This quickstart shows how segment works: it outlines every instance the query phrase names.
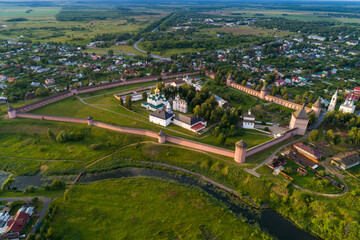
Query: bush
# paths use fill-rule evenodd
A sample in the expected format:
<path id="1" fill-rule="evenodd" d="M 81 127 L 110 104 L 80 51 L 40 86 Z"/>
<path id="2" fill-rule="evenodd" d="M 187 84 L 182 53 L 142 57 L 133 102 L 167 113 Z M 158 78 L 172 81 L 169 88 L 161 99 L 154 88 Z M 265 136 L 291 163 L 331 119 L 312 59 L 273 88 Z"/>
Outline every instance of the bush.
<path id="1" fill-rule="evenodd" d="M 37 190 L 36 189 L 34 186 L 30 186 L 28 187 L 23 191 L 26 193 L 33 193 Z"/>
<path id="2" fill-rule="evenodd" d="M 78 131 L 73 132 L 75 131 L 68 132 L 64 130 L 63 129 L 56 137 L 56 141 L 60 143 L 62 143 L 70 141 L 77 141 L 82 140 L 85 136 L 84 132 Z"/>
<path id="3" fill-rule="evenodd" d="M 92 150 L 96 150 L 100 149 L 102 145 L 100 144 L 91 144 L 90 147 Z"/>
<path id="4" fill-rule="evenodd" d="M 45 189 L 48 190 L 59 190 L 64 189 L 66 185 L 65 181 L 56 179 L 54 180 L 53 180 L 52 184 L 48 185 L 45 186 Z"/>

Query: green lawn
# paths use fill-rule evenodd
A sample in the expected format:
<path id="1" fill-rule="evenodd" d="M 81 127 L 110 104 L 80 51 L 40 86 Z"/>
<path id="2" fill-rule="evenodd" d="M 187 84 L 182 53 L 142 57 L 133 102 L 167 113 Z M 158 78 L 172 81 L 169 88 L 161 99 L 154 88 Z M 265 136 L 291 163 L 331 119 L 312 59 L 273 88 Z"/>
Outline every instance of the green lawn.
<path id="1" fill-rule="evenodd" d="M 49 166 L 47 174 L 52 175 L 61 168 L 68 174 L 72 174 L 71 169 L 78 169 L 82 168 L 83 163 L 88 163 L 108 154 L 121 147 L 130 144 L 149 139 L 145 137 L 128 134 L 117 133 L 97 128 L 89 128 L 88 126 L 80 124 L 72 124 L 49 121 L 42 121 L 27 119 L 16 119 L 14 120 L 0 121 L 0 157 L 4 158 L 4 161 L 0 163 L 0 168 L 14 171 L 23 175 L 32 174 L 37 171 L 41 165 Z M 62 143 L 52 140 L 47 137 L 47 129 L 51 129 L 56 134 L 63 130 L 68 131 L 80 131 L 84 133 L 84 138 L 79 141 L 73 141 Z M 59 163 L 40 161 L 42 160 L 72 160 L 81 162 L 60 161 Z M 96 151 L 91 148 L 92 143 L 100 146 Z M 6 156 L 14 157 L 16 159 L 7 159 Z M 19 158 L 26 158 L 25 160 Z"/>
<path id="2" fill-rule="evenodd" d="M 327 181 L 318 179 L 315 174 L 311 172 L 310 168 L 306 168 L 306 169 L 308 173 L 306 176 L 303 176 L 296 172 L 296 171 L 299 167 L 298 165 L 290 160 L 288 160 L 286 164 L 284 166 L 286 170 L 284 172 L 294 179 L 293 183 L 299 186 L 312 191 L 326 193 L 338 193 L 342 191 L 338 189 L 329 183 Z M 290 168 L 292 169 L 290 172 Z"/>
<path id="3" fill-rule="evenodd" d="M 146 235 L 146 239 L 209 239 L 209 235 L 213 239 L 259 239 L 270 238 L 249 224 L 239 220 L 230 212 L 225 210 L 221 204 L 197 188 L 192 188 L 171 182 L 147 178 L 126 178 L 128 179 L 109 180 L 77 185 L 71 190 L 67 202 L 60 198 L 55 201 L 59 208 L 54 220 L 50 224 L 55 230 L 54 239 L 102 239 L 105 234 L 110 239 L 143 239 Z"/>
<path id="4" fill-rule="evenodd" d="M 203 139 L 201 139 L 198 141 L 205 143 L 221 147 L 230 149 L 235 150 L 235 143 L 241 140 L 243 140 L 248 144 L 248 148 L 251 148 L 258 145 L 263 143 L 272 139 L 271 137 L 267 136 L 254 134 L 248 133 L 246 132 L 244 135 L 240 136 L 232 137 L 228 137 L 224 145 L 220 144 L 218 140 L 218 137 L 214 136 L 211 135 Z"/>
<path id="5" fill-rule="evenodd" d="M 268 148 L 264 150 L 254 154 L 246 158 L 246 162 L 248 163 L 257 164 L 253 166 L 255 167 L 258 164 L 262 162 L 274 152 L 274 151 L 282 146 L 288 142 L 289 142 L 296 139 L 301 138 L 301 136 L 295 136 L 294 139 L 288 139 L 283 141 Z"/>

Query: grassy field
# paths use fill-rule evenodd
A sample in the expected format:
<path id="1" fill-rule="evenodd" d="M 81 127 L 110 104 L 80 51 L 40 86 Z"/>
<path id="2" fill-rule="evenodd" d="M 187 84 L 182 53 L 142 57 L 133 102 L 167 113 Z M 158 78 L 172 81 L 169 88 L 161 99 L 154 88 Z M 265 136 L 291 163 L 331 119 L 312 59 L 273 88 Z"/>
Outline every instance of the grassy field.
<path id="1" fill-rule="evenodd" d="M 158 162 L 165 163 L 187 169 L 201 174 L 234 189 L 243 195 L 246 195 L 252 198 L 261 199 L 265 201 L 269 200 L 269 194 L 272 188 L 267 188 L 259 179 L 249 174 L 242 170 L 242 167 L 247 167 L 250 165 L 244 164 L 237 164 L 231 159 L 220 157 L 221 158 L 216 158 L 203 153 L 196 152 L 174 146 L 170 146 L 147 143 L 145 144 L 141 144 L 124 149 L 109 157 L 91 166 L 86 170 L 89 172 L 106 171 L 122 167 L 144 165 L 139 161 Z M 256 189 L 257 194 L 254 194 L 254 189 Z M 245 182 L 248 184 L 243 184 Z"/>
<path id="2" fill-rule="evenodd" d="M 21 35 L 24 35 L 26 39 L 30 39 L 34 41 L 41 41 L 46 42 L 50 41 L 55 42 L 72 42 L 82 44 L 90 42 L 91 38 L 98 34 L 109 33 L 122 33 L 135 32 L 142 28 L 146 27 L 149 23 L 159 18 L 165 14 L 165 12 L 159 11 L 159 15 L 150 15 L 144 14 L 136 19 L 135 21 L 129 21 L 125 19 L 113 19 L 84 21 L 57 21 L 55 15 L 62 9 L 58 7 L 41 8 L 43 7 L 16 7 L 0 6 L 0 23 L 8 24 L 8 27 L 0 30 L 0 36 L 8 38 L 17 38 Z M 27 21 L 17 22 L 5 22 L 10 19 L 15 17 L 22 17 L 27 19 Z M 87 9 L 90 15 L 91 10 Z M 27 10 L 33 10 L 27 13 L 26 12 Z"/>
<path id="3" fill-rule="evenodd" d="M 246 17 L 256 17 L 260 15 L 262 17 L 267 17 L 284 18 L 293 20 L 310 21 L 335 21 L 328 17 L 324 17 L 324 15 L 316 14 L 312 12 L 303 11 L 275 10 L 260 10 L 262 11 L 254 10 L 248 10 L 244 11 L 231 11 L 234 13 L 242 13 L 241 16 Z"/>
<path id="4" fill-rule="evenodd" d="M 235 143 L 241 140 L 243 140 L 248 144 L 248 148 L 251 148 L 267 141 L 271 140 L 272 138 L 268 136 L 255 134 L 245 131 L 246 132 L 243 136 L 229 137 L 227 138 L 225 144 L 221 146 L 218 142 L 218 138 L 215 136 L 209 136 L 201 140 L 203 142 L 212 145 L 216 145 L 228 148 L 229 149 L 235 150 Z"/>
<path id="5" fill-rule="evenodd" d="M 72 169 L 80 169 L 83 163 L 88 163 L 108 154 L 121 147 L 132 143 L 142 141 L 147 139 L 147 137 L 122 134 L 95 128 L 88 128 L 87 126 L 79 124 L 66 124 L 55 122 L 40 122 L 36 120 L 19 119 L 8 121 L 0 121 L 0 157 L 4 157 L 5 161 L 0 164 L 0 167 L 9 168 L 12 163 L 5 157 L 22 158 L 18 162 L 19 166 L 15 165 L 10 168 L 15 171 L 24 171 L 28 174 L 37 170 L 41 165 L 46 165 L 49 172 L 56 172 L 57 169 L 67 169 L 66 173 Z M 84 138 L 80 141 L 73 141 L 62 143 L 52 140 L 47 137 L 47 129 L 51 129 L 56 134 L 63 130 L 68 131 L 80 131 L 84 133 Z M 55 164 L 52 162 L 44 162 L 40 160 L 69 160 L 59 162 Z M 92 150 L 91 145 L 97 143 L 100 147 L 96 150 Z M 22 166 L 26 166 L 29 168 L 21 170 Z M 30 160 L 37 161 L 31 163 Z M 70 160 L 77 161 L 71 163 Z"/>
<path id="6" fill-rule="evenodd" d="M 292 33 L 284 31 L 271 30 L 265 29 L 256 28 L 247 26 L 238 26 L 236 27 L 228 27 L 204 29 L 201 31 L 204 33 L 209 33 L 213 34 L 218 33 L 233 33 L 237 35 L 249 35 L 264 36 L 262 37 L 269 36 L 274 36 L 283 37 L 292 35 Z"/>
<path id="7" fill-rule="evenodd" d="M 3 17 L 23 17 L 44 16 L 53 16 L 57 14 L 61 9 L 60 7 L 11 7 L 4 5 L 0 4 L 0 16 Z M 27 13 L 28 10 L 33 10 L 28 12 Z"/>
<path id="8" fill-rule="evenodd" d="M 263 239 L 267 236 L 248 224 L 241 221 L 228 211 L 218 202 L 198 189 L 184 186 L 180 184 L 145 178 L 131 178 L 129 179 L 110 180 L 78 185 L 71 190 L 68 201 L 63 201 L 61 197 L 55 202 L 61 207 L 51 225 L 55 230 L 55 239 L 100 239 L 105 235 L 111 239 L 144 239 L 144 235 L 148 239 L 209 239 L 208 237 L 224 239 Z"/>

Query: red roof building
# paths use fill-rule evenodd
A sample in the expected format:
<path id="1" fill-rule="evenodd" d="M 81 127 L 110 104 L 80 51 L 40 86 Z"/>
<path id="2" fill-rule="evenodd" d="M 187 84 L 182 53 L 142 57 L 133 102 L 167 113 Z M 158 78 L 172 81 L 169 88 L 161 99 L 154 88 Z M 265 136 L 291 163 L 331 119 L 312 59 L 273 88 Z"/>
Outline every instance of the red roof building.
<path id="1" fill-rule="evenodd" d="M 312 148 L 308 146 L 303 144 L 304 143 L 295 143 L 293 146 L 296 150 L 304 155 L 309 158 L 313 160 L 318 160 L 322 157 L 322 153 L 319 150 L 315 149 Z"/>
<path id="2" fill-rule="evenodd" d="M 354 90 L 354 94 L 358 96 L 360 96 L 360 87 L 355 87 Z"/>
<path id="3" fill-rule="evenodd" d="M 19 233 L 22 231 L 26 224 L 29 219 L 30 215 L 24 212 L 20 212 L 16 214 L 15 217 L 7 222 L 8 230 L 7 228 L 6 233 L 16 232 Z"/>

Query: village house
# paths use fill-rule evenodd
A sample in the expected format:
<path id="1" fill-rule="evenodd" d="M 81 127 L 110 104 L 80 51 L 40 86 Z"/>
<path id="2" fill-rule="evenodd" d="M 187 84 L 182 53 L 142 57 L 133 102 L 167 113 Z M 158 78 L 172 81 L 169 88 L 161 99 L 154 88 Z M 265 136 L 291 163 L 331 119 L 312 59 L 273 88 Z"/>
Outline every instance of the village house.
<path id="1" fill-rule="evenodd" d="M 360 158 L 357 152 L 355 151 L 351 151 L 349 152 L 342 152 L 338 154 L 333 157 L 331 163 L 340 168 L 343 170 L 345 170 L 357 165 L 360 163 Z"/>
<path id="2" fill-rule="evenodd" d="M 285 157 L 281 156 L 278 157 L 273 159 L 271 163 L 269 163 L 269 167 L 273 169 L 277 169 L 281 167 L 283 165 L 287 163 L 287 161 Z"/>
<path id="3" fill-rule="evenodd" d="M 51 79 L 47 79 L 46 78 L 45 83 L 47 86 L 51 86 L 55 84 L 55 81 L 52 77 Z"/>
<path id="4" fill-rule="evenodd" d="M 346 43 L 347 45 L 354 46 L 358 45 L 358 40 L 348 40 Z"/>
<path id="5" fill-rule="evenodd" d="M 197 132 L 205 128 L 207 124 L 206 120 L 200 117 L 196 116 L 188 116 L 180 114 L 179 114 L 173 119 L 173 123 L 176 125 L 194 132 Z"/>
<path id="6" fill-rule="evenodd" d="M 6 80 L 10 83 L 12 83 L 16 81 L 17 80 L 13 77 L 10 77 Z"/>

